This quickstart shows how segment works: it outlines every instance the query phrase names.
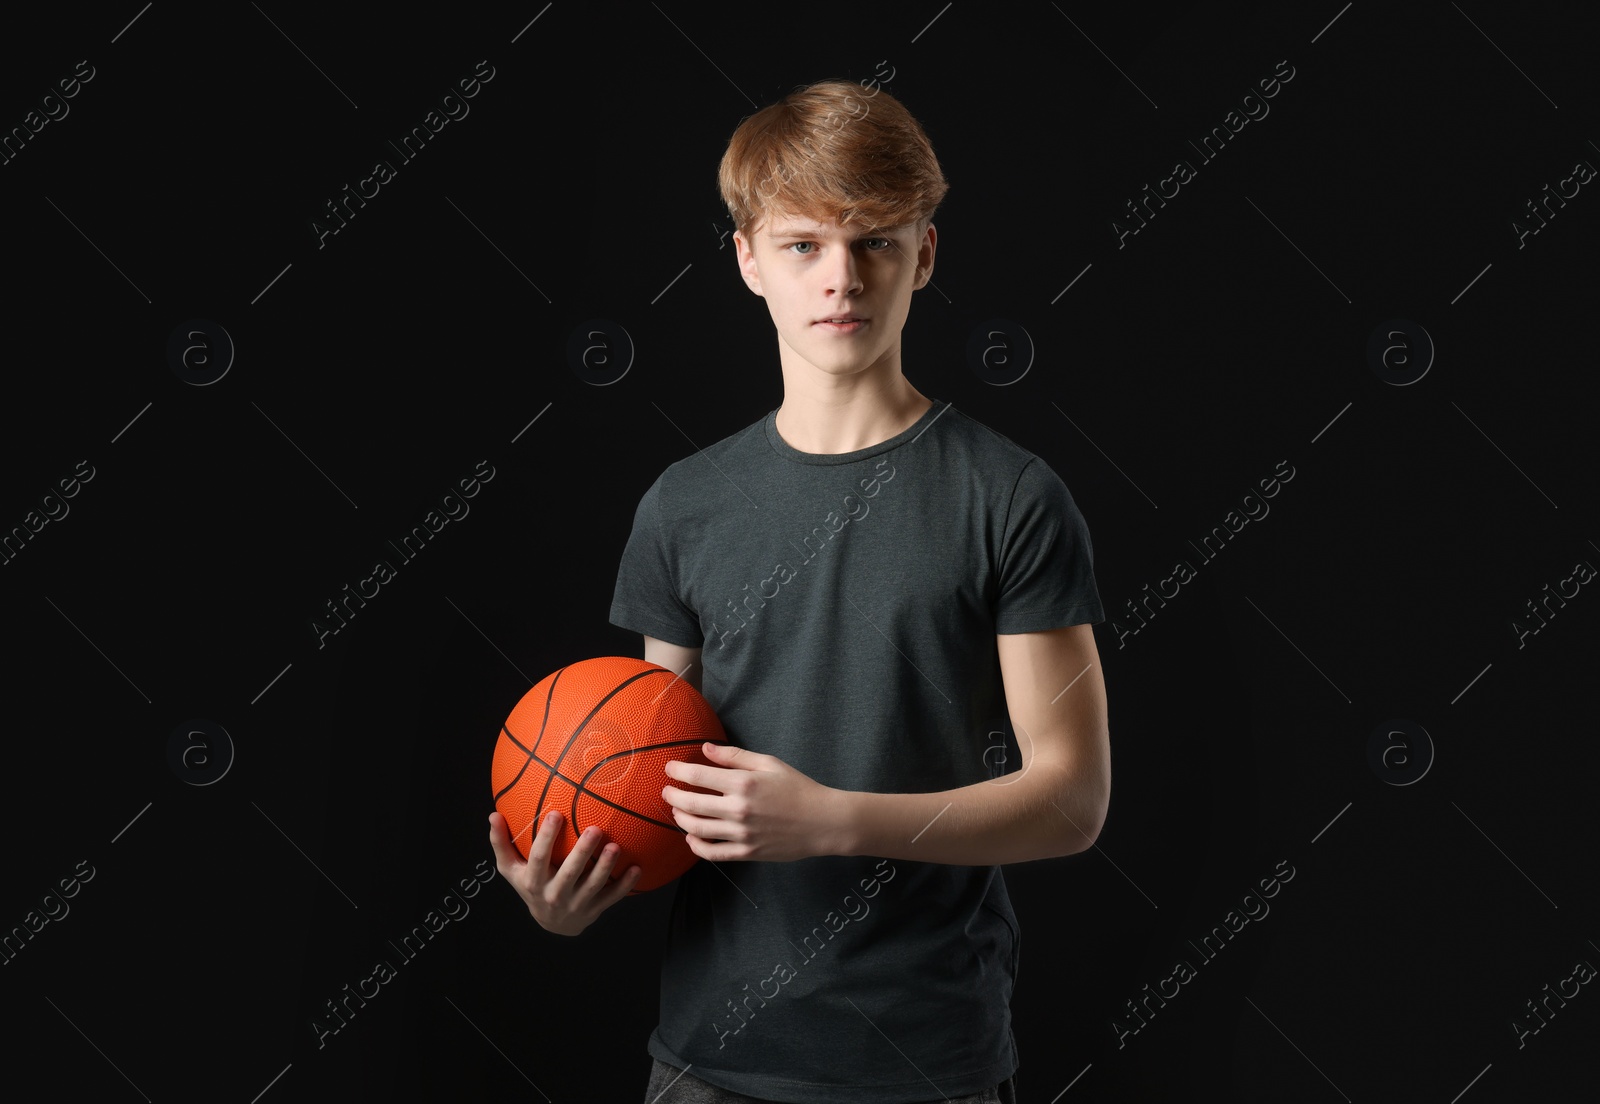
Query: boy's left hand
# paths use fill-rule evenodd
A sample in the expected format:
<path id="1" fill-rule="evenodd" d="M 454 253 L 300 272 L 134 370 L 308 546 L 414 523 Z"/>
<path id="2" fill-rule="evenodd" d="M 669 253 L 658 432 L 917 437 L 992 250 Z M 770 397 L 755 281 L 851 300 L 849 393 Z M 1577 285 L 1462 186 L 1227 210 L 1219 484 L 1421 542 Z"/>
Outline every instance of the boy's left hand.
<path id="1" fill-rule="evenodd" d="M 669 761 L 664 768 L 671 779 L 717 793 L 705 794 L 668 785 L 662 791 L 677 824 L 687 832 L 689 847 L 699 857 L 715 861 L 730 860 L 786 861 L 838 853 L 844 829 L 842 791 L 822 785 L 775 756 L 710 741 L 702 749 L 713 765 Z"/>

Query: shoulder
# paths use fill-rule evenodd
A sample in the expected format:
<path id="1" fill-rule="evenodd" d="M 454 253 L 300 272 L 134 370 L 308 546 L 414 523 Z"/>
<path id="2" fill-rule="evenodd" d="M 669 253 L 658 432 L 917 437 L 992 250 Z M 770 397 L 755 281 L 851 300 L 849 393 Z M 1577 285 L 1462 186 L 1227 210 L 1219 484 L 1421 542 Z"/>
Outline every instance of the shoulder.
<path id="1" fill-rule="evenodd" d="M 939 417 L 939 424 L 949 423 L 945 427 L 945 436 L 976 453 L 998 462 L 1006 461 L 1020 466 L 1035 454 L 1016 442 L 1011 437 L 951 405 Z"/>
<path id="2" fill-rule="evenodd" d="M 950 467 L 980 479 L 987 489 L 990 500 L 1003 511 L 1008 503 L 1024 500 L 1059 502 L 1070 497 L 1064 480 L 1047 459 L 1000 431 L 952 407 L 940 420 L 951 423 L 943 438 L 946 462 Z"/>
<path id="3" fill-rule="evenodd" d="M 663 469 L 646 492 L 646 498 L 652 498 L 665 518 L 693 505 L 707 501 L 707 488 L 733 490 L 728 481 L 729 477 L 738 478 L 738 473 L 750 473 L 764 451 L 770 451 L 765 439 L 763 424 L 767 416 L 763 417 L 737 431 L 683 456 Z"/>

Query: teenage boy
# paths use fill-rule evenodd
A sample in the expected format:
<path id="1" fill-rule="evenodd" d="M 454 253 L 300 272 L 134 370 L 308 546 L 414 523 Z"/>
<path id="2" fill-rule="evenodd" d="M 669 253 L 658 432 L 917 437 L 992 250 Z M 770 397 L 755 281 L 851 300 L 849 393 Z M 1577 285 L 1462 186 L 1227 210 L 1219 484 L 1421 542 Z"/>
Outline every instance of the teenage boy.
<path id="1" fill-rule="evenodd" d="M 646 1104 L 884 1104 L 1014 1102 L 1017 1059 L 1009 1012 L 1021 941 L 1000 865 L 1079 853 L 1094 842 L 1108 810 L 1110 759 L 1105 690 L 1091 625 L 1103 621 L 1087 527 L 1063 481 L 1040 457 L 913 386 L 902 372 L 901 337 L 913 292 L 929 283 L 937 238 L 931 217 L 949 188 L 922 127 L 888 92 L 824 80 L 743 120 L 718 169 L 742 278 L 767 307 L 777 332 L 784 400 L 760 421 L 667 467 L 640 500 L 621 563 L 609 620 L 644 637 L 644 658 L 681 674 L 715 709 L 732 746 L 706 745 L 710 766 L 669 764 L 663 793 L 699 862 L 676 883 L 661 977 L 659 1024 L 646 1042 L 654 1063 Z M 494 813 L 491 834 L 500 868 L 544 928 L 574 936 L 633 887 L 637 866 L 612 879 L 615 846 L 586 837 L 556 871 L 548 863 L 559 816 L 542 825 L 523 864 Z M 1021 770 L 998 772 L 1005 716 L 1016 731 Z"/>

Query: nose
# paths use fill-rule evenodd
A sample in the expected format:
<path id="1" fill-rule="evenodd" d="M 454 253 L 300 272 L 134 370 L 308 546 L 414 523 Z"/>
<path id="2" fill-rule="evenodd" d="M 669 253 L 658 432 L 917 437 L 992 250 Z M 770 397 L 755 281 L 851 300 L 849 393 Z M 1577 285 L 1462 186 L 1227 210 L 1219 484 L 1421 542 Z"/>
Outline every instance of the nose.
<path id="1" fill-rule="evenodd" d="M 857 261 L 854 251 L 847 245 L 842 249 L 836 250 L 835 255 L 825 272 L 826 290 L 844 297 L 849 297 L 859 293 L 863 286 L 860 279 Z"/>

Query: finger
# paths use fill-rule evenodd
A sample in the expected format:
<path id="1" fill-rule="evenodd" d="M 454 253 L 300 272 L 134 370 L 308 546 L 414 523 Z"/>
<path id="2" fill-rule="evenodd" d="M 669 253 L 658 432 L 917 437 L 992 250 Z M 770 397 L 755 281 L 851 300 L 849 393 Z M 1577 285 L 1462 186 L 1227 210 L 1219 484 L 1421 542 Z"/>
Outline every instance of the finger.
<path id="1" fill-rule="evenodd" d="M 685 785 L 696 786 L 708 789 L 716 788 L 708 779 L 722 769 L 701 764 L 674 759 L 671 763 L 671 771 L 668 775 L 669 780 Z"/>
<path id="2" fill-rule="evenodd" d="M 709 811 L 702 800 L 706 795 L 674 786 L 666 786 L 663 791 L 663 799 L 668 801 L 669 807 L 681 813 L 704 815 Z"/>
<path id="3" fill-rule="evenodd" d="M 537 879 L 541 883 L 548 877 L 551 852 L 560 829 L 562 819 L 559 811 L 551 810 L 537 824 L 537 831 L 533 836 L 529 850 L 528 862 L 535 867 Z M 531 831 L 535 824 L 531 822 L 525 831 Z"/>
<path id="4" fill-rule="evenodd" d="M 522 860 L 511 841 L 506 823 L 502 815 L 496 811 L 489 814 L 489 834 L 491 847 L 495 856 L 497 868 L 502 877 L 509 879 L 516 868 L 522 864 Z"/>
<path id="5" fill-rule="evenodd" d="M 642 874 L 642 868 L 634 864 L 616 879 L 594 900 L 603 910 L 629 894 L 636 886 Z"/>
<path id="6" fill-rule="evenodd" d="M 607 843 L 601 849 L 592 869 L 581 887 L 583 895 L 593 898 L 606 888 L 612 877 L 612 871 L 621 853 L 621 847 L 614 843 Z"/>
<path id="7" fill-rule="evenodd" d="M 593 825 L 585 829 L 558 871 L 551 880 L 562 894 L 570 893 L 577 885 L 589 863 L 604 842 L 604 833 Z"/>
<path id="8" fill-rule="evenodd" d="M 718 838 L 721 830 L 726 826 L 722 820 L 712 817 L 694 815 L 679 809 L 674 818 L 679 827 L 692 836 L 698 836 L 704 839 Z"/>

